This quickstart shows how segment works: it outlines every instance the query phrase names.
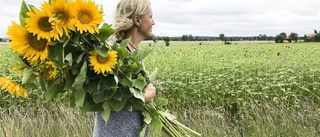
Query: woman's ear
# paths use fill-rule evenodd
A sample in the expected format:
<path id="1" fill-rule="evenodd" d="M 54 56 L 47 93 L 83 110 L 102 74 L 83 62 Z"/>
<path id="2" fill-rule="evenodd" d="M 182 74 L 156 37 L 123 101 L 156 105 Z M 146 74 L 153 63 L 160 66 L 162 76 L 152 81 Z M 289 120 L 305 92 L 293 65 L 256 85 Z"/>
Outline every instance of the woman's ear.
<path id="1" fill-rule="evenodd" d="M 140 23 L 140 17 L 138 16 L 134 16 L 133 20 L 135 25 L 138 26 L 140 26 L 141 21 Z"/>

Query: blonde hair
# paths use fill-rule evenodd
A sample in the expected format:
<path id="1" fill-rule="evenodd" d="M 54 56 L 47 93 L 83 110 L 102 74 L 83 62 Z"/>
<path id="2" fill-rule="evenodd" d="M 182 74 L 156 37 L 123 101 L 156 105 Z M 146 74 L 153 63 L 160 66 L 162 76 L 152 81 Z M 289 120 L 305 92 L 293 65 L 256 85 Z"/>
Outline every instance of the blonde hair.
<path id="1" fill-rule="evenodd" d="M 118 3 L 117 8 L 114 17 L 114 21 L 112 26 L 115 30 L 114 36 L 113 40 L 116 41 L 122 40 L 126 38 L 125 33 L 127 31 L 134 25 L 133 18 L 133 17 L 137 16 L 142 17 L 149 11 L 151 7 L 151 2 L 150 4 L 149 0 L 122 0 Z"/>

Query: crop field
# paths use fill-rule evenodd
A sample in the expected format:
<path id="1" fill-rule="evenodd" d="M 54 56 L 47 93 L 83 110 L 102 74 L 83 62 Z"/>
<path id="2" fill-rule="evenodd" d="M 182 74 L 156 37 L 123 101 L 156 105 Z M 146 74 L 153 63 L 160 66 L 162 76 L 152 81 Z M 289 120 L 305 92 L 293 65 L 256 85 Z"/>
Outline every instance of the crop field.
<path id="1" fill-rule="evenodd" d="M 144 60 L 145 67 L 150 72 L 157 70 L 158 80 L 154 82 L 162 86 L 162 91 L 157 91 L 157 97 L 166 97 L 170 103 L 166 106 L 171 113 L 177 116 L 179 121 L 201 133 L 206 137 L 219 136 L 320 136 L 320 54 L 320 43 L 277 43 L 265 41 L 249 42 L 245 41 L 234 42 L 230 45 L 223 45 L 218 41 L 213 42 L 170 42 L 170 46 L 165 46 L 164 42 L 143 42 L 139 48 L 152 48 L 153 52 Z M 79 119 L 77 109 L 69 108 L 68 104 L 64 103 L 67 99 L 66 95 L 61 95 L 61 99 L 50 102 L 45 102 L 42 93 L 36 90 L 28 92 L 28 98 L 16 97 L 4 91 L 0 91 L 0 136 L 92 136 L 94 123 L 94 113 L 89 113 Z M 0 77 L 9 76 L 13 67 L 10 63 L 10 50 L 6 44 L 1 44 L 0 49 Z M 150 130 L 149 136 L 164 136 L 157 135 Z"/>
<path id="2" fill-rule="evenodd" d="M 179 104 L 187 103 L 212 106 L 217 107 L 230 107 L 239 109 L 246 108 L 265 102 L 284 103 L 293 107 L 298 106 L 301 101 L 319 101 L 320 79 L 319 63 L 320 55 L 320 46 L 315 43 L 294 43 L 292 44 L 261 44 L 209 46 L 184 46 L 156 47 L 154 52 L 145 60 L 147 69 L 151 70 L 157 67 L 159 71 L 159 78 L 164 82 L 168 92 L 163 94 L 173 102 L 179 102 Z M 276 56 L 277 50 L 279 55 Z"/>

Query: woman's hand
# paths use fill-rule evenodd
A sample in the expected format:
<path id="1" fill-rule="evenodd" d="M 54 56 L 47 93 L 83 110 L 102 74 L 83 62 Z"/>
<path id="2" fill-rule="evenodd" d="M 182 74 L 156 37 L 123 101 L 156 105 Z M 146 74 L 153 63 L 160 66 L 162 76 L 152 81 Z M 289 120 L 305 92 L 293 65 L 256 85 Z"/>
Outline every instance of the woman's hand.
<path id="1" fill-rule="evenodd" d="M 177 120 L 176 116 L 173 115 L 169 113 L 165 113 L 165 114 L 175 120 Z"/>
<path id="2" fill-rule="evenodd" d="M 156 94 L 156 88 L 152 85 L 154 84 L 149 83 L 151 84 L 147 85 L 147 87 L 143 90 L 146 92 L 145 95 L 145 102 L 153 102 L 153 100 Z"/>

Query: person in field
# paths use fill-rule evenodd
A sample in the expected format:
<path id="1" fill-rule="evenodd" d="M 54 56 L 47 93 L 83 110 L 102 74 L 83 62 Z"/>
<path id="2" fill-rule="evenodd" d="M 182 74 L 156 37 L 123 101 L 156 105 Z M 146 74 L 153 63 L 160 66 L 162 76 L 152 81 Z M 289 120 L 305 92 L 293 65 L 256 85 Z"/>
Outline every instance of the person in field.
<path id="1" fill-rule="evenodd" d="M 113 28 L 115 29 L 114 39 L 118 44 L 125 39 L 130 38 L 130 42 L 128 43 L 127 48 L 128 52 L 132 52 L 138 50 L 138 44 L 143 40 L 151 36 L 152 27 L 155 23 L 152 17 L 153 13 L 151 7 L 151 3 L 147 0 L 122 0 L 118 3 L 114 18 Z M 124 109 L 119 112 L 111 111 L 110 116 L 108 121 L 106 122 L 102 119 L 101 114 L 103 112 L 96 112 L 96 116 L 95 121 L 93 137 L 140 137 L 140 128 L 143 123 L 143 117 L 140 111 L 128 111 Z M 152 102 L 156 94 L 156 88 L 150 83 L 145 89 L 145 102 Z M 148 135 L 148 130 L 146 130 L 145 137 L 149 136 Z"/>

